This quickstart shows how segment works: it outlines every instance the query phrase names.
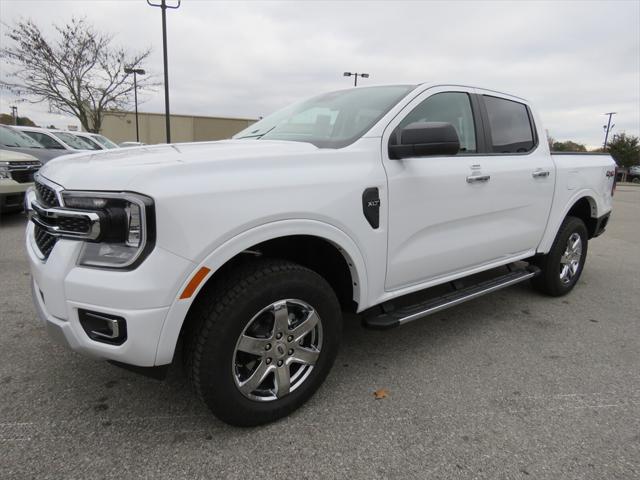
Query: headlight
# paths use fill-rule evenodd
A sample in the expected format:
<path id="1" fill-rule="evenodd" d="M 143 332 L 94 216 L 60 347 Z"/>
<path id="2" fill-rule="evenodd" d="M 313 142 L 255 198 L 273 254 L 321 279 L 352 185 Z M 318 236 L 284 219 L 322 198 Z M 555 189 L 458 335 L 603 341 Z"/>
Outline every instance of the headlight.
<path id="1" fill-rule="evenodd" d="M 155 240 L 155 229 L 154 206 L 152 199 L 143 195 L 128 192 L 118 193 L 103 193 L 66 191 L 62 195 L 65 209 L 88 211 L 96 212 L 100 218 L 100 236 L 93 241 L 85 241 L 80 256 L 78 263 L 85 266 L 113 268 L 129 268 L 133 267 L 143 260 L 153 248 Z"/>
<path id="2" fill-rule="evenodd" d="M 0 179 L 10 179 L 11 175 L 9 170 L 9 166 L 8 162 L 0 162 Z"/>

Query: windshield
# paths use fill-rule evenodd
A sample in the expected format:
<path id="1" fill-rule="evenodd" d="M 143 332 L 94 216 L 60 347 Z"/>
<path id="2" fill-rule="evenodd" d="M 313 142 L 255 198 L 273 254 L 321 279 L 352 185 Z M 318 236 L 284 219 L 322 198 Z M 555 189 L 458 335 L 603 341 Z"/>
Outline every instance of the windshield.
<path id="1" fill-rule="evenodd" d="M 115 148 L 119 148 L 118 145 L 113 142 L 107 138 L 99 134 L 90 134 L 91 138 L 93 139 L 106 148 L 111 149 Z"/>
<path id="2" fill-rule="evenodd" d="M 71 133 L 55 131 L 50 133 L 61 140 L 65 143 L 72 148 L 76 149 L 85 150 L 89 149 L 89 147 L 77 137 Z"/>
<path id="3" fill-rule="evenodd" d="M 11 147 L 28 148 L 43 148 L 43 146 L 32 138 L 17 130 L 12 129 L 8 127 L 2 126 L 0 129 L 0 144 Z"/>
<path id="4" fill-rule="evenodd" d="M 78 135 L 75 135 L 76 138 L 80 140 L 84 145 L 85 143 L 85 148 L 87 148 L 91 150 L 102 150 L 102 147 L 91 139 L 89 138 Z"/>
<path id="5" fill-rule="evenodd" d="M 232 137 L 238 139 L 248 138 L 295 141 L 312 143 L 320 148 L 341 148 L 352 143 L 365 133 L 402 98 L 416 86 L 396 85 L 377 87 L 361 87 L 324 94 L 293 105 L 277 112 L 261 120 Z"/>

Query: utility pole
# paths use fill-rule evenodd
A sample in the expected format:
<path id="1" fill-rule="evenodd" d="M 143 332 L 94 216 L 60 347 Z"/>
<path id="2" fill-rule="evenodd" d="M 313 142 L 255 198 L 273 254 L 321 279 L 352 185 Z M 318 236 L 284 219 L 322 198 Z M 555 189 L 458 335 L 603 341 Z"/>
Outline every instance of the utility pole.
<path id="1" fill-rule="evenodd" d="M 16 106 L 10 106 L 11 110 L 13 119 L 13 124 L 17 126 L 18 124 L 18 107 Z"/>
<path id="2" fill-rule="evenodd" d="M 343 76 L 347 77 L 354 76 L 354 87 L 358 86 L 357 85 L 357 81 L 359 75 L 362 78 L 369 78 L 369 74 L 367 73 L 360 73 L 348 72 L 344 72 Z"/>
<path id="3" fill-rule="evenodd" d="M 134 93 L 135 111 L 136 133 L 136 141 L 139 142 L 139 133 L 138 112 L 137 89 L 137 81 L 136 77 L 139 73 L 139 75 L 143 75 L 146 73 L 144 69 L 136 69 L 128 67 L 125 67 L 124 71 L 128 74 L 133 74 L 134 82 Z"/>
<path id="4" fill-rule="evenodd" d="M 612 116 L 616 114 L 618 112 L 608 112 L 608 113 L 603 114 L 608 116 L 608 121 L 607 125 L 602 126 L 606 130 L 604 143 L 603 145 L 603 149 L 606 150 L 608 141 L 608 138 L 610 131 L 615 125 L 611 125 Z"/>
<path id="5" fill-rule="evenodd" d="M 162 14 L 163 47 L 164 77 L 165 101 L 166 138 L 167 143 L 171 143 L 170 130 L 170 117 L 169 96 L 168 73 L 167 37 L 166 30 L 166 9 L 178 9 L 181 4 L 181 0 L 177 0 L 177 4 L 172 6 L 166 4 L 166 0 L 161 0 L 160 4 L 153 3 L 149 0 L 147 0 L 148 5 L 161 8 Z"/>

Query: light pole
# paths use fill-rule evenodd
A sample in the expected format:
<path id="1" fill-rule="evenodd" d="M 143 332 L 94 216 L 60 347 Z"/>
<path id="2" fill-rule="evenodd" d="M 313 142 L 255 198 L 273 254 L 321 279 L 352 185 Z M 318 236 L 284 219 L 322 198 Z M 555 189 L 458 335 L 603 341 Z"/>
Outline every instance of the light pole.
<path id="1" fill-rule="evenodd" d="M 128 74 L 133 74 L 134 82 L 134 92 L 135 112 L 136 134 L 136 141 L 139 142 L 139 134 L 138 113 L 137 88 L 137 75 L 143 75 L 146 73 L 144 69 L 139 69 L 141 68 L 135 69 L 136 68 L 125 67 L 124 72 Z"/>
<path id="2" fill-rule="evenodd" d="M 354 87 L 357 86 L 357 80 L 359 75 L 362 78 L 369 78 L 369 74 L 367 73 L 343 72 L 345 73 L 343 74 L 345 77 L 349 77 L 354 76 Z"/>
<path id="3" fill-rule="evenodd" d="M 602 126 L 606 130 L 604 144 L 603 143 L 603 148 L 605 151 L 607 146 L 608 140 L 608 138 L 610 131 L 615 125 L 611 125 L 612 116 L 616 114 L 618 112 L 609 112 L 607 113 L 603 114 L 608 116 L 608 121 L 607 125 Z"/>
<path id="4" fill-rule="evenodd" d="M 170 117 L 169 96 L 168 73 L 167 37 L 166 32 L 166 9 L 175 9 L 180 8 L 181 0 L 177 0 L 177 4 L 173 6 L 169 6 L 166 4 L 166 0 L 161 0 L 160 4 L 153 3 L 149 0 L 146 2 L 153 7 L 160 7 L 162 12 L 163 49 L 164 75 L 165 103 L 166 140 L 167 144 L 171 142 L 170 133 Z"/>

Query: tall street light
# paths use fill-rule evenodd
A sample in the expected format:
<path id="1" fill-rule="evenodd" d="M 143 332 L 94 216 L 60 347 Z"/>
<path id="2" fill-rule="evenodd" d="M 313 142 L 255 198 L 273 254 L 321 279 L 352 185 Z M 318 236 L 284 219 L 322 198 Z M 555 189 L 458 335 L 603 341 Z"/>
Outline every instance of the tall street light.
<path id="1" fill-rule="evenodd" d="M 146 1 L 151 7 L 160 7 L 162 12 L 163 47 L 164 75 L 165 103 L 166 138 L 167 143 L 171 143 L 170 132 L 170 119 L 169 96 L 168 73 L 167 37 L 166 32 L 166 9 L 175 9 L 180 8 L 181 0 L 177 0 L 177 5 L 167 5 L 165 0 L 161 0 L 160 4 L 153 3 L 149 0 Z"/>
<path id="2" fill-rule="evenodd" d="M 606 130 L 604 143 L 603 147 L 605 151 L 606 150 L 608 141 L 608 138 L 610 131 L 615 125 L 611 125 L 612 116 L 616 114 L 618 112 L 609 112 L 607 113 L 603 114 L 609 116 L 607 125 L 602 126 Z"/>
<path id="3" fill-rule="evenodd" d="M 141 68 L 135 69 L 136 68 L 125 67 L 124 72 L 128 74 L 133 74 L 134 82 L 134 90 L 135 112 L 136 134 L 136 141 L 139 142 L 139 133 L 138 112 L 137 89 L 137 75 L 143 75 L 146 73 L 144 69 L 139 69 Z"/>
<path id="4" fill-rule="evenodd" d="M 354 87 L 357 86 L 358 75 L 359 76 L 362 78 L 369 78 L 369 74 L 367 73 L 343 72 L 345 73 L 343 74 L 345 77 L 349 77 L 354 76 Z"/>

